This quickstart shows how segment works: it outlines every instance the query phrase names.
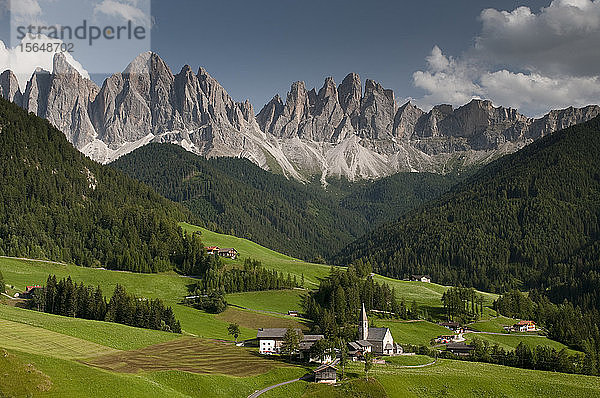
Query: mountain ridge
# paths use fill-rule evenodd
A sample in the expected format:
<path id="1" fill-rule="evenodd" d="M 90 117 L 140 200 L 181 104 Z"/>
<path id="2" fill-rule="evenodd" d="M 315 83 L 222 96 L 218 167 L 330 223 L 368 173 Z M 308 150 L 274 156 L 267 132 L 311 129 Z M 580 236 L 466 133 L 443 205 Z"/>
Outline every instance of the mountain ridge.
<path id="1" fill-rule="evenodd" d="M 528 118 L 512 108 L 495 107 L 490 101 L 476 99 L 458 108 L 439 104 L 426 113 L 411 103 L 398 104 L 393 91 L 367 78 L 363 88 L 359 75 L 350 72 L 338 86 L 331 77 L 326 78 L 322 88 L 308 90 L 303 82 L 293 83 L 285 101 L 277 94 L 256 115 L 251 102 L 235 102 L 223 87 L 202 67 L 195 74 L 187 64 L 176 75 L 156 53 L 148 52 L 137 56 L 124 71 L 108 77 L 101 87 L 79 75 L 62 54 L 55 55 L 52 72 L 37 70 L 28 82 L 25 92 L 21 93 L 15 75 L 8 70 L 0 75 L 0 94 L 31 112 L 50 121 L 63 132 L 76 148 L 100 163 L 108 163 L 149 142 L 175 143 L 196 154 L 209 157 L 245 157 L 262 168 L 302 181 L 318 176 L 325 185 L 328 177 L 343 177 L 350 180 L 379 178 L 404 171 L 424 171 L 442 174 L 473 165 L 484 164 L 504 154 L 514 152 L 529 143 L 558 129 L 588 120 L 600 113 L 598 105 L 552 111 L 540 119 Z"/>

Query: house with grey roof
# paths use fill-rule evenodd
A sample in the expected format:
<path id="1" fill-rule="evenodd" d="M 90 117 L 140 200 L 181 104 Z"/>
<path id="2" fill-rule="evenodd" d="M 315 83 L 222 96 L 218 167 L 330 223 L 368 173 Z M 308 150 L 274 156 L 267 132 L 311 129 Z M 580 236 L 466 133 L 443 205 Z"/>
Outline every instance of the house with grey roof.
<path id="1" fill-rule="evenodd" d="M 281 354 L 281 347 L 284 341 L 284 337 L 287 330 L 286 328 L 259 328 L 257 334 L 257 339 L 259 343 L 259 353 L 264 355 Z M 298 352 L 301 358 L 307 357 L 311 347 L 319 340 L 324 339 L 324 335 L 303 335 L 300 329 L 297 328 L 293 330 L 300 335 L 299 349 Z"/>

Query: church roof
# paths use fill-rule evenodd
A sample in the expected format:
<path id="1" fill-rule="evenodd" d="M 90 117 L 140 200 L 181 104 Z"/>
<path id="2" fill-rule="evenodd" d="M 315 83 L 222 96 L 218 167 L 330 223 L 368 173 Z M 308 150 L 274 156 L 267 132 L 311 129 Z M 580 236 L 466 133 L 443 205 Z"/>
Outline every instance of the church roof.
<path id="1" fill-rule="evenodd" d="M 380 328 L 370 327 L 368 333 L 368 340 L 371 341 L 383 341 L 386 334 L 389 329 L 387 328 Z"/>
<path id="2" fill-rule="evenodd" d="M 363 302 L 362 307 L 362 308 L 359 320 L 360 322 L 367 321 L 367 315 L 364 304 Z"/>

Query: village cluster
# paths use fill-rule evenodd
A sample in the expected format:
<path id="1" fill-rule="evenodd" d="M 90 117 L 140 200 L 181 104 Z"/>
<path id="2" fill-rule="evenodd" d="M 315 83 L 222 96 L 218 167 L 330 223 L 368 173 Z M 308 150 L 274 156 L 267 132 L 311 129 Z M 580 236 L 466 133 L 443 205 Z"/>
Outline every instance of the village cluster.
<path id="1" fill-rule="evenodd" d="M 370 353 L 377 357 L 403 355 L 413 355 L 405 352 L 401 344 L 395 343 L 390 329 L 386 327 L 370 327 L 364 303 L 360 313 L 358 329 L 360 339 L 348 343 L 347 349 L 348 357 L 351 361 L 365 361 L 365 354 Z M 339 359 L 340 354 L 336 349 L 321 358 L 311 358 L 311 347 L 318 341 L 324 339 L 325 335 L 303 335 L 299 329 L 295 329 L 296 333 L 301 336 L 296 354 L 299 359 L 322 364 L 313 371 L 315 383 L 336 383 Z M 439 345 L 445 345 L 447 351 L 459 356 L 469 356 L 474 349 L 472 345 L 465 343 L 464 334 L 470 331 L 456 322 L 443 322 L 439 324 L 449 329 L 452 334 L 438 336 L 433 342 Z M 252 342 L 258 344 L 260 354 L 265 355 L 281 354 L 288 328 L 261 328 Z M 509 332 L 531 332 L 538 331 L 535 322 L 524 320 L 505 328 Z M 290 311 L 289 315 L 298 316 L 297 311 Z M 374 363 L 384 363 L 386 361 L 374 359 Z"/>

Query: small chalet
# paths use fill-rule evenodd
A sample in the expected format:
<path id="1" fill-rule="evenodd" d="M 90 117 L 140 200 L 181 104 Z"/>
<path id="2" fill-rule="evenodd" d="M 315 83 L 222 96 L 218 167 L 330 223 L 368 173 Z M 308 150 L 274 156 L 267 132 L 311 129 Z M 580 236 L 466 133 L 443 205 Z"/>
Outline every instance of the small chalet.
<path id="1" fill-rule="evenodd" d="M 238 254 L 237 250 L 233 248 L 225 248 L 223 249 L 219 249 L 218 254 L 219 256 L 236 260 Z"/>
<path id="2" fill-rule="evenodd" d="M 36 285 L 32 286 L 26 286 L 26 288 L 25 292 L 22 293 L 18 296 L 21 298 L 26 299 L 30 299 L 32 298 L 35 291 L 39 289 L 43 289 L 44 288 L 39 285 Z"/>
<path id="3" fill-rule="evenodd" d="M 412 275 L 411 280 L 412 281 L 416 281 L 428 283 L 431 283 L 431 277 L 428 275 Z"/>
<path id="4" fill-rule="evenodd" d="M 257 338 L 259 345 L 259 353 L 265 355 L 280 354 L 282 344 L 284 340 L 284 336 L 287 330 L 286 328 L 264 328 L 258 329 Z M 324 339 L 324 335 L 303 335 L 303 337 L 299 344 L 299 354 L 301 358 L 306 358 L 311 347 L 319 340 Z M 299 328 L 294 330 L 298 333 L 302 332 Z"/>
<path id="5" fill-rule="evenodd" d="M 208 254 L 217 255 L 218 255 L 219 251 L 219 247 L 215 246 L 211 246 L 209 247 L 205 247 L 206 250 Z"/>
<path id="6" fill-rule="evenodd" d="M 330 364 L 324 364 L 318 367 L 313 371 L 314 375 L 314 379 L 316 383 L 320 383 L 335 384 L 337 381 L 337 369 L 335 366 L 338 362 L 337 360 Z"/>
<path id="7" fill-rule="evenodd" d="M 300 316 L 299 315 L 298 311 L 293 310 L 289 310 L 288 312 L 288 316 L 296 317 Z"/>
<path id="8" fill-rule="evenodd" d="M 536 331 L 536 323 L 533 321 L 526 320 L 522 320 L 517 323 L 517 324 L 513 325 L 513 329 L 516 331 L 523 332 L 529 332 Z"/>
<path id="9" fill-rule="evenodd" d="M 359 340 L 348 343 L 348 355 L 355 360 L 356 359 L 364 357 L 364 354 L 372 352 L 372 344 L 365 340 Z"/>
<path id="10" fill-rule="evenodd" d="M 449 351 L 454 354 L 456 355 L 463 356 L 467 356 L 471 355 L 471 353 L 475 348 L 471 345 L 469 345 L 463 342 L 458 342 L 460 343 L 451 343 L 446 346 L 447 351 Z"/>
<path id="11" fill-rule="evenodd" d="M 464 330 L 458 322 L 441 322 L 439 325 L 444 327 L 457 333 L 462 333 Z"/>
<path id="12" fill-rule="evenodd" d="M 221 256 L 226 258 L 235 259 L 237 258 L 238 254 L 237 250 L 234 248 L 220 248 L 217 246 L 211 246 L 209 247 L 205 247 L 206 250 L 208 254 Z"/>

